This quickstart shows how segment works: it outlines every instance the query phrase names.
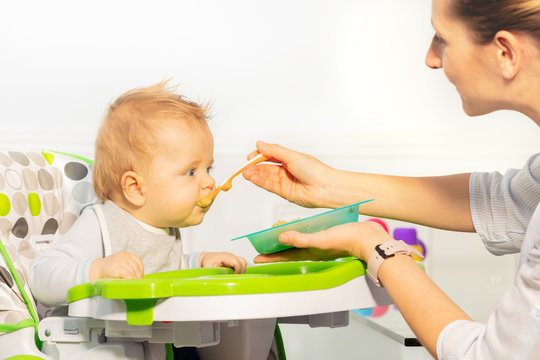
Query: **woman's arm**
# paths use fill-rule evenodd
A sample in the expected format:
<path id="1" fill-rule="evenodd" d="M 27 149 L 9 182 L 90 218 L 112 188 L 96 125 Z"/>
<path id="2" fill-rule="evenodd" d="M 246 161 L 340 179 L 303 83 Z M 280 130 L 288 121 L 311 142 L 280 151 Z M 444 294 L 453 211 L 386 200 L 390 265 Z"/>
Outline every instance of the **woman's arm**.
<path id="1" fill-rule="evenodd" d="M 404 255 L 399 255 L 386 259 L 379 268 L 378 277 L 384 286 L 410 327 L 424 347 L 436 358 L 437 353 L 436 348 L 439 335 L 446 326 L 456 320 L 472 320 L 469 316 L 460 308 L 424 273 L 411 257 Z"/>
<path id="2" fill-rule="evenodd" d="M 420 268 L 411 257 L 404 255 L 396 255 L 383 261 L 378 270 L 378 277 L 411 328 L 421 342 L 432 355 L 436 356 L 437 340 L 441 332 L 447 325 L 456 320 L 470 320 L 469 316 L 458 307 L 451 299 L 446 296 Z M 255 259 L 255 263 L 297 260 L 319 260 L 347 256 L 353 256 L 367 262 L 372 253 L 377 245 L 393 239 L 378 223 L 368 221 L 364 222 L 343 224 L 318 233 L 306 234 L 291 231 L 282 233 L 278 239 L 282 242 L 296 248 L 268 255 L 258 255 Z"/>
<path id="3" fill-rule="evenodd" d="M 473 232 L 474 228 L 470 211 L 469 188 L 469 173 L 434 177 L 407 177 L 360 173 L 347 172 L 335 170 L 334 184 L 328 193 L 328 202 L 337 201 L 333 207 L 338 207 L 372 198 L 376 200 L 368 203 L 360 207 L 361 213 L 366 215 L 400 220 L 448 230 Z"/>
<path id="4" fill-rule="evenodd" d="M 462 174 L 433 177 L 404 177 L 350 172 L 333 169 L 312 156 L 293 151 L 278 145 L 265 144 L 257 141 L 258 151 L 253 153 L 248 157 L 254 156 L 257 152 L 263 154 L 277 164 L 261 164 L 247 168 L 244 173 L 244 177 L 258 186 L 302 206 L 336 208 L 373 198 L 376 200 L 361 206 L 360 212 L 366 215 L 396 219 L 454 231 L 474 231 L 470 210 L 469 197 L 469 174 Z"/>

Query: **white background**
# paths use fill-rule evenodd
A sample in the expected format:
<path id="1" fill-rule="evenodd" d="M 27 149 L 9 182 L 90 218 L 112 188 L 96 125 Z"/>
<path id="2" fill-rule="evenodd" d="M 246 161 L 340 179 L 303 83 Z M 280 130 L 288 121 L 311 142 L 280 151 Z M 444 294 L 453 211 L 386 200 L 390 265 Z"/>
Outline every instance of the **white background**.
<path id="1" fill-rule="evenodd" d="M 94 136 L 107 104 L 124 91 L 170 78 L 181 85 L 180 91 L 193 100 L 212 103 L 213 125 L 217 143 L 242 135 L 251 149 L 256 138 L 282 140 L 286 135 L 292 139 L 307 138 L 320 143 L 322 149 L 344 136 L 359 142 L 369 139 L 392 137 L 397 134 L 414 138 L 415 142 L 454 140 L 462 135 L 478 136 L 477 142 L 489 141 L 493 132 L 501 138 L 526 138 L 530 142 L 538 133 L 534 124 L 516 114 L 499 113 L 480 120 L 467 118 L 461 111 L 459 97 L 440 71 L 432 71 L 424 66 L 424 55 L 432 35 L 429 3 L 423 2 L 383 1 L 275 1 L 271 2 L 202 0 L 198 1 L 87 1 L 51 1 L 0 2 L 1 85 L 0 90 L 0 116 L 5 127 L 1 138 L 33 136 L 43 142 L 54 136 L 65 140 L 67 146 L 90 152 Z"/>
<path id="2" fill-rule="evenodd" d="M 433 71 L 424 66 L 424 57 L 432 35 L 429 1 L 278 0 L 270 2 L 241 0 L 157 1 L 29 1 L 0 1 L 0 146 L 5 147 L 39 147 L 93 156 L 93 140 L 107 105 L 122 92 L 170 77 L 184 95 L 195 101 L 211 102 L 213 117 L 210 123 L 216 142 L 214 175 L 218 183 L 244 161 L 258 139 L 275 142 L 316 155 L 333 166 L 354 170 L 411 175 L 433 175 L 474 170 L 489 171 L 521 166 L 528 156 L 540 149 L 538 127 L 521 115 L 504 111 L 479 118 L 469 118 L 462 112 L 459 97 L 440 71 Z M 419 228 L 420 233 L 433 251 L 427 262 L 429 272 L 459 303 L 483 321 L 495 303 L 497 294 L 509 283 L 515 262 L 511 259 L 502 261 L 486 254 L 477 238 Z M 254 252 L 246 241 L 228 242 L 231 238 L 270 226 L 277 218 L 309 214 L 237 178 L 231 191 L 220 196 L 202 226 L 185 230 L 186 251 L 205 249 L 235 251 L 251 259 Z M 488 299 L 479 304 L 468 291 L 481 291 Z"/>

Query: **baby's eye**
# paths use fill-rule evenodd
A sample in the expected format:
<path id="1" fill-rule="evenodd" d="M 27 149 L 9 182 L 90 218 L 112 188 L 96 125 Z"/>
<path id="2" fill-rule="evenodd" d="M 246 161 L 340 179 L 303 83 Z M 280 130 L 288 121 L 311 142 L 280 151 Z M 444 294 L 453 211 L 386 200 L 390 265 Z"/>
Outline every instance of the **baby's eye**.
<path id="1" fill-rule="evenodd" d="M 213 166 L 207 168 L 207 173 L 209 173 L 213 170 Z"/>
<path id="2" fill-rule="evenodd" d="M 186 174 L 189 176 L 194 176 L 195 172 L 195 169 L 190 169 Z"/>

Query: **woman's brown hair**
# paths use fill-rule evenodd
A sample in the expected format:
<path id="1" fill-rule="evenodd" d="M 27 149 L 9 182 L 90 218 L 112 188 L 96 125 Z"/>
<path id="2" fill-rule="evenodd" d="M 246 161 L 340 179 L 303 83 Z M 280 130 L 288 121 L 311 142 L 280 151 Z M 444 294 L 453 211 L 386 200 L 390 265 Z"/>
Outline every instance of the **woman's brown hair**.
<path id="1" fill-rule="evenodd" d="M 474 37 L 479 44 L 486 44 L 490 42 L 498 31 L 503 30 L 519 32 L 524 33 L 532 37 L 540 45 L 540 0 L 452 0 L 451 10 L 456 17 L 465 23 L 472 32 Z"/>

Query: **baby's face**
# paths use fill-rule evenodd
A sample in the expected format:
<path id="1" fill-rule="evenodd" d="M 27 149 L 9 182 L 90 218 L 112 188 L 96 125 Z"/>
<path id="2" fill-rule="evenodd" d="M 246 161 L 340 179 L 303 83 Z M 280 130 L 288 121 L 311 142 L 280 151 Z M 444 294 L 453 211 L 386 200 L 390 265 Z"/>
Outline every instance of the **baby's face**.
<path id="1" fill-rule="evenodd" d="M 157 227 L 184 227 L 196 225 L 202 222 L 206 211 L 197 205 L 198 200 L 212 192 L 215 187 L 215 180 L 210 176 L 209 171 L 213 164 L 213 137 L 207 125 L 202 124 L 189 127 L 183 124 L 171 123 L 168 127 L 157 132 L 158 146 L 157 152 L 144 176 L 144 183 L 145 201 L 144 210 L 146 222 Z"/>

